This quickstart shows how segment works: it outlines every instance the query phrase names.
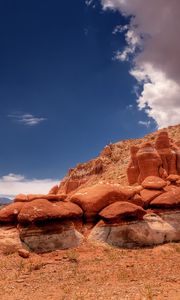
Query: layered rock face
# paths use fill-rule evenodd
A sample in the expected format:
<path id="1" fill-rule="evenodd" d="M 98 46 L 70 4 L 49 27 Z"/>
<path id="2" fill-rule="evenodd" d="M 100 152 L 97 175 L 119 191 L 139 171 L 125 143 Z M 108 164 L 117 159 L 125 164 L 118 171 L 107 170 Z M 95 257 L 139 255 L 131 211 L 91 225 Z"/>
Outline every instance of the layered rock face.
<path id="1" fill-rule="evenodd" d="M 172 141 L 168 136 L 167 131 L 161 131 L 158 135 L 156 139 L 155 143 L 146 143 L 140 146 L 141 147 L 136 152 L 132 146 L 131 150 L 131 160 L 127 169 L 127 173 L 129 184 L 141 183 L 148 176 L 158 176 L 165 179 L 171 174 L 176 175 L 176 174 L 180 175 L 180 150 L 179 146 Z"/>
<path id="2" fill-rule="evenodd" d="M 17 250 L 24 247 L 29 250 L 41 253 L 61 249 L 76 247 L 82 243 L 87 237 L 90 242 L 107 243 L 119 247 L 131 247 L 151 245 L 180 240 L 180 201 L 179 144 L 174 143 L 168 136 L 167 132 L 163 131 L 158 134 L 155 142 L 148 142 L 131 147 L 131 159 L 127 171 L 130 186 L 122 185 L 116 177 L 116 183 L 106 180 L 98 180 L 94 184 L 86 185 L 87 177 L 96 176 L 101 177 L 104 171 L 104 161 L 113 160 L 114 164 L 118 164 L 117 156 L 114 155 L 113 146 L 105 147 L 101 154 L 101 158 L 79 166 L 77 170 L 70 170 L 71 176 L 59 185 L 52 187 L 49 193 L 36 195 L 32 194 L 25 195 L 21 194 L 17 195 L 13 203 L 0 210 L 0 251 L 9 246 Z M 92 229 L 88 237 L 83 235 L 90 226 Z M 87 171 L 84 178 L 84 167 Z"/>

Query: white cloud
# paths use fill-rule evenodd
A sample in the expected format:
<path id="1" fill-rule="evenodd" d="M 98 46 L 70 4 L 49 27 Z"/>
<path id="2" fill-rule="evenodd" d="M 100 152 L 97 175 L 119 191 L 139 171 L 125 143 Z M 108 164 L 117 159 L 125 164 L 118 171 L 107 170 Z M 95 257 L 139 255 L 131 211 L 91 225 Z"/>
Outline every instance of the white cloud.
<path id="1" fill-rule="evenodd" d="M 127 111 L 128 110 L 132 110 L 133 108 L 133 106 L 134 105 L 130 104 L 126 106 Z"/>
<path id="2" fill-rule="evenodd" d="M 95 1 L 93 0 L 86 0 L 85 3 L 88 7 L 89 6 Z"/>
<path id="3" fill-rule="evenodd" d="M 31 114 L 25 113 L 26 114 L 14 113 L 16 114 L 11 114 L 7 116 L 12 119 L 16 122 L 20 123 L 24 125 L 31 126 L 37 125 L 42 122 L 48 119 L 44 118 L 45 117 L 38 117 Z"/>
<path id="4" fill-rule="evenodd" d="M 27 194 L 31 193 L 34 194 L 46 194 L 54 185 L 59 184 L 59 180 L 49 179 L 26 179 L 24 176 L 17 174 L 10 173 L 10 174 L 0 177 L 0 197 L 5 197 L 14 198 L 16 194 L 22 193 Z"/>
<path id="5" fill-rule="evenodd" d="M 150 126 L 151 122 L 152 121 L 141 121 L 141 120 L 137 123 L 140 125 L 144 126 L 148 128 Z"/>
<path id="6" fill-rule="evenodd" d="M 115 58 L 122 61 L 127 60 L 131 57 L 133 58 L 133 66 L 131 73 L 137 80 L 142 87 L 142 91 L 137 100 L 139 109 L 144 109 L 148 116 L 153 118 L 156 122 L 159 128 L 175 124 L 180 122 L 180 61 L 179 57 L 180 49 L 180 41 L 179 37 L 180 25 L 180 0 L 153 0 L 149 1 L 139 0 L 101 0 L 104 9 L 118 9 L 123 15 L 130 16 L 131 20 L 128 29 L 126 24 L 125 30 L 127 30 L 125 34 L 126 44 L 124 51 L 116 53 Z"/>

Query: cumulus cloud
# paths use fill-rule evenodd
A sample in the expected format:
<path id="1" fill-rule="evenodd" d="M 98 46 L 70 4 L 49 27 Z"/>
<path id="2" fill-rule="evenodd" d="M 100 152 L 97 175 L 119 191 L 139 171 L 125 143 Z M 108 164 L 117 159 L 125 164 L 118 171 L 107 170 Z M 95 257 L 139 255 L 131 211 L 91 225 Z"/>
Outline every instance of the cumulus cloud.
<path id="1" fill-rule="evenodd" d="M 18 113 L 14 113 L 16 114 L 11 114 L 7 116 L 16 122 L 23 124 L 23 125 L 32 126 L 38 125 L 40 123 L 48 119 L 44 118 L 45 117 L 38 117 L 28 113 L 22 113 L 24 114 Z"/>
<path id="2" fill-rule="evenodd" d="M 23 175 L 10 173 L 10 174 L 0 177 L 0 197 L 3 197 L 14 198 L 16 194 L 22 193 L 26 194 L 31 193 L 43 194 L 47 193 L 51 189 L 53 185 L 59 184 L 59 180 L 47 179 L 26 179 Z"/>
<path id="3" fill-rule="evenodd" d="M 139 0 L 101 0 L 104 9 L 109 9 L 118 10 L 125 16 L 130 16 L 130 23 L 125 28 L 125 36 L 127 47 L 121 52 L 117 52 L 115 58 L 122 61 L 132 58 L 133 66 L 131 73 L 142 87 L 142 91 L 137 100 L 139 109 L 144 109 L 148 116 L 155 120 L 159 128 L 175 124 L 180 122 L 180 62 L 179 58 L 180 48 L 180 42 L 178 34 L 180 30 L 180 0 L 153 0 L 149 1 Z"/>

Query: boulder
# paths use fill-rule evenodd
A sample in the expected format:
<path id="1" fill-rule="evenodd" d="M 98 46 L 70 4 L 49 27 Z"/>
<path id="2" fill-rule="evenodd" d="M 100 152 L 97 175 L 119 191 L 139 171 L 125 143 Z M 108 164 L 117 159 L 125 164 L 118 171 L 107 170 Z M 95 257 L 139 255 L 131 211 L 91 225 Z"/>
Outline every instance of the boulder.
<path id="1" fill-rule="evenodd" d="M 19 214 L 22 209 L 24 205 L 24 203 L 22 202 L 15 202 L 17 203 L 8 204 L 10 205 L 6 206 L 0 210 L 0 222 L 3 223 L 12 223 L 17 221 L 18 214 Z"/>
<path id="2" fill-rule="evenodd" d="M 63 193 L 68 194 L 74 191 L 86 182 L 88 180 L 85 178 L 80 179 L 78 178 L 69 178 L 68 180 L 64 180 L 64 182 L 62 181 L 59 188 L 58 193 Z"/>
<path id="3" fill-rule="evenodd" d="M 175 182 L 179 180 L 180 180 L 180 176 L 179 175 L 171 174 L 167 177 L 167 180 L 171 182 Z"/>
<path id="4" fill-rule="evenodd" d="M 160 190 L 155 190 L 143 189 L 140 193 L 141 196 L 144 203 L 144 207 L 147 208 L 150 202 L 158 196 L 162 194 L 164 192 Z"/>
<path id="5" fill-rule="evenodd" d="M 132 198 L 127 201 L 141 207 L 144 207 L 144 202 L 142 198 L 139 194 L 136 194 L 132 197 L 134 198 Z"/>
<path id="6" fill-rule="evenodd" d="M 147 143 L 143 144 L 137 153 L 138 166 L 139 166 L 140 173 L 139 175 L 138 182 L 141 183 L 145 180 L 146 177 L 150 176 L 154 176 L 158 177 L 159 175 L 159 169 L 162 164 L 161 158 L 160 157 L 157 151 L 152 145 L 151 143 Z"/>
<path id="7" fill-rule="evenodd" d="M 139 187 L 121 187 L 121 185 L 117 184 L 97 184 L 83 189 L 82 189 L 72 195 L 69 200 L 74 203 L 75 203 L 81 207 L 84 212 L 85 217 L 88 219 L 94 218 L 98 213 L 100 211 L 105 207 L 117 201 L 124 201 L 134 196 L 135 194 L 139 189 Z"/>
<path id="8" fill-rule="evenodd" d="M 34 223 L 38 221 L 44 221 L 56 219 L 75 218 L 81 217 L 83 213 L 81 209 L 81 208 L 74 204 L 70 203 L 62 203 L 60 202 L 56 203 L 52 203 L 47 200 L 43 199 L 37 199 L 39 200 L 34 200 L 24 205 L 19 215 L 18 214 L 18 219 L 19 223 Z"/>
<path id="9" fill-rule="evenodd" d="M 165 181 L 159 177 L 155 176 L 149 176 L 145 178 L 145 179 L 142 183 L 143 188 L 148 189 L 160 189 L 164 188 L 167 184 L 166 181 Z"/>
<path id="10" fill-rule="evenodd" d="M 59 211 L 59 218 L 64 219 L 77 219 L 81 218 L 83 214 L 83 210 L 76 204 L 71 202 L 57 202 L 56 205 Z"/>
<path id="11" fill-rule="evenodd" d="M 152 201 L 151 200 L 150 206 L 152 207 L 164 209 L 175 208 L 180 207 L 180 188 L 178 188 L 171 191 L 167 192 L 166 192 L 161 195 L 157 197 Z"/>
<path id="12" fill-rule="evenodd" d="M 27 195 L 23 194 L 19 194 L 15 197 L 14 202 L 28 202 L 29 200 Z"/>
<path id="13" fill-rule="evenodd" d="M 20 229 L 20 238 L 25 245 L 32 251 L 39 253 L 43 253 L 63 249 L 67 249 L 76 247 L 80 245 L 84 239 L 82 235 L 76 230 L 72 222 L 68 221 L 59 222 L 55 221 L 50 222 L 46 223 L 36 226 L 37 225 L 32 225 L 25 227 L 20 226 L 19 231 Z"/>
<path id="14" fill-rule="evenodd" d="M 143 220 L 137 220 L 132 222 L 116 223 L 108 223 L 101 220 L 92 230 L 88 237 L 88 240 L 93 243 L 106 243 L 113 246 L 118 247 L 134 248 L 147 246 L 151 246 L 168 242 L 173 242 L 180 241 L 180 211 L 172 211 L 159 216 L 153 213 L 144 215 Z"/>
<path id="15" fill-rule="evenodd" d="M 1 251 L 4 255 L 8 255 L 17 252 L 21 247 L 21 250 L 23 246 L 19 236 L 19 232 L 17 228 L 16 227 L 8 226 L 3 226 L 1 227 L 0 228 L 0 253 Z"/>
<path id="16" fill-rule="evenodd" d="M 171 184 L 166 186 L 162 189 L 166 192 L 172 191 L 178 188 L 178 185 L 176 184 L 177 185 Z"/>
<path id="17" fill-rule="evenodd" d="M 59 187 L 60 186 L 57 185 L 53 186 L 50 190 L 48 194 L 57 194 L 59 189 Z"/>
<path id="18" fill-rule="evenodd" d="M 22 248 L 18 250 L 18 253 L 20 257 L 25 258 L 29 258 L 30 254 L 31 253 L 27 250 Z"/>
<path id="19" fill-rule="evenodd" d="M 142 208 L 141 207 L 131 203 L 127 202 L 116 202 L 104 208 L 99 214 L 100 217 L 104 220 L 111 221 L 121 219 L 129 219 L 133 218 L 138 219 L 142 219 L 142 218 L 146 213 L 146 211 Z"/>
<path id="20" fill-rule="evenodd" d="M 29 201 L 31 201 L 39 199 L 45 199 L 51 201 L 64 201 L 66 199 L 67 195 L 63 193 L 59 194 L 46 194 L 48 195 L 44 194 L 28 194 L 27 196 Z"/>

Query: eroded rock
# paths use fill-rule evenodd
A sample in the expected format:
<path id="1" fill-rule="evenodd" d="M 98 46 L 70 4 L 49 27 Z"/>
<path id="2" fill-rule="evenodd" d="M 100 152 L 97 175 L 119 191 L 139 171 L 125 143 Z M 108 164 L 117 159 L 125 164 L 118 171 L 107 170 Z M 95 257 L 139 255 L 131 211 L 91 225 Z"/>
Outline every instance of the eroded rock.
<path id="1" fill-rule="evenodd" d="M 142 208 L 141 207 L 131 203 L 127 202 L 120 202 L 118 201 L 104 208 L 99 214 L 100 217 L 105 220 L 109 221 L 125 219 L 129 219 L 133 218 L 138 219 L 142 219 L 142 218 L 146 213 L 146 211 Z"/>
<path id="2" fill-rule="evenodd" d="M 33 225 L 25 227 L 20 227 L 20 237 L 24 244 L 32 251 L 39 253 L 43 253 L 60 249 L 67 249 L 76 247 L 80 245 L 84 238 L 75 228 L 72 222 L 68 221 L 64 222 L 52 222 L 40 224 L 37 226 Z"/>
<path id="3" fill-rule="evenodd" d="M 89 241 L 101 243 L 107 243 L 113 246 L 120 247 L 124 247 L 131 248 L 139 246 L 150 246 L 160 244 L 167 242 L 178 241 L 180 240 L 180 211 L 168 212 L 160 216 L 156 214 L 146 214 L 143 221 L 126 222 L 120 223 L 108 224 L 104 221 L 100 221 L 93 229 L 90 234 L 88 238 Z"/>

